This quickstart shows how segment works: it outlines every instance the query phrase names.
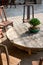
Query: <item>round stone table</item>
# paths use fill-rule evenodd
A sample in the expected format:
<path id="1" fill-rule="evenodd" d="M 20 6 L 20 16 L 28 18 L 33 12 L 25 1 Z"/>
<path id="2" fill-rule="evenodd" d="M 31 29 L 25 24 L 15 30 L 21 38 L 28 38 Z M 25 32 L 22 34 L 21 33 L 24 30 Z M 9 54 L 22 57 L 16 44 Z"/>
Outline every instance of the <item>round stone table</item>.
<path id="1" fill-rule="evenodd" d="M 29 27 L 30 27 L 29 23 L 25 23 L 19 22 L 15 21 L 17 22 L 14 22 L 14 27 L 9 27 L 9 28 L 6 33 L 8 38 L 12 43 L 18 47 L 23 49 L 27 51 L 28 51 L 28 52 L 31 56 L 32 48 L 34 50 L 35 49 L 39 49 L 43 48 L 43 24 L 40 25 L 40 31 L 38 33 L 34 34 L 29 33 Z"/>

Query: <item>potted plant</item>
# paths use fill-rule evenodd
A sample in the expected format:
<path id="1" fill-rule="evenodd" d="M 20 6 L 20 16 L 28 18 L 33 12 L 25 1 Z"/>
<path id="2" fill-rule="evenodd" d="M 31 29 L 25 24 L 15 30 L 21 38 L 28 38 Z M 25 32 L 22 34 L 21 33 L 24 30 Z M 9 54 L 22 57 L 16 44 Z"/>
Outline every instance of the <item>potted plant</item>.
<path id="1" fill-rule="evenodd" d="M 36 18 L 32 18 L 29 22 L 31 26 L 29 29 L 30 32 L 33 33 L 37 33 L 39 31 L 39 27 L 36 26 L 40 24 L 40 21 Z"/>

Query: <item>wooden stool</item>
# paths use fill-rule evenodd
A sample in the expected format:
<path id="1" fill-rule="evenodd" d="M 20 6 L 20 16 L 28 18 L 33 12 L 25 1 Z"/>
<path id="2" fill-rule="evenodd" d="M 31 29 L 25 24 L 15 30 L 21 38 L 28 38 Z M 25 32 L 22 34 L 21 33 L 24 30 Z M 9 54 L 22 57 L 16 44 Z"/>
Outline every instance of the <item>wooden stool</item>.
<path id="1" fill-rule="evenodd" d="M 3 65 L 1 54 L 3 49 L 4 50 L 6 55 L 7 65 L 9 65 L 9 58 L 8 51 L 6 46 L 2 44 L 0 44 L 0 65 Z"/>
<path id="2" fill-rule="evenodd" d="M 39 58 L 41 59 L 38 61 L 32 61 L 32 65 L 43 65 L 43 58 Z"/>
<path id="3" fill-rule="evenodd" d="M 15 0 L 11 0 L 10 4 L 10 8 L 13 6 L 11 5 L 15 5 L 15 9 L 16 7 Z"/>
<path id="4" fill-rule="evenodd" d="M 8 21 L 6 15 L 4 8 L 4 6 L 0 6 L 0 14 L 2 21 L 1 25 L 2 25 L 3 28 L 5 28 L 9 25 L 13 26 L 13 22 L 12 21 Z M 4 19 L 5 17 L 5 21 Z M 3 18 L 3 16 L 4 16 L 4 17 Z"/>
<path id="5" fill-rule="evenodd" d="M 32 18 L 34 18 L 34 5 L 32 4 L 25 4 L 23 7 L 23 22 L 28 22 L 26 21 L 30 20 L 30 7 L 32 7 Z M 25 21 L 25 6 L 27 6 L 27 19 Z"/>

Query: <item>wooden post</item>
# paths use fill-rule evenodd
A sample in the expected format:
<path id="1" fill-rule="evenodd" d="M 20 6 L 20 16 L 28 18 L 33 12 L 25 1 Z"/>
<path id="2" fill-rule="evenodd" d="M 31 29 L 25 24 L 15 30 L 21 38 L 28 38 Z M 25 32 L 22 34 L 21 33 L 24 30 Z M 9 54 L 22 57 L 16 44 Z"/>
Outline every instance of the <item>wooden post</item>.
<path id="1" fill-rule="evenodd" d="M 32 18 L 34 18 L 34 6 L 32 6 Z"/>
<path id="2" fill-rule="evenodd" d="M 33 53 L 30 52 L 32 52 L 30 48 L 28 51 L 29 56 L 30 55 Z"/>
<path id="3" fill-rule="evenodd" d="M 4 8 L 4 7 L 2 8 L 5 18 L 6 22 L 7 20 L 6 14 Z"/>
<path id="4" fill-rule="evenodd" d="M 0 65 L 3 65 L 1 55 L 1 49 L 0 52 Z"/>
<path id="5" fill-rule="evenodd" d="M 23 6 L 23 22 L 24 24 L 25 14 L 25 6 Z"/>

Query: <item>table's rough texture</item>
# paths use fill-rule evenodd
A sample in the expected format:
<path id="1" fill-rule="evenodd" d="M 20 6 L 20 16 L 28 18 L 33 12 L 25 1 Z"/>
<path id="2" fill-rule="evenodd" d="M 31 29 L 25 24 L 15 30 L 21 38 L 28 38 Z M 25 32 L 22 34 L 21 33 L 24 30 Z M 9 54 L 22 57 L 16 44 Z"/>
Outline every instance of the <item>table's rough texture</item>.
<path id="1" fill-rule="evenodd" d="M 18 21 L 20 22 L 15 21 L 17 22 L 14 22 L 14 31 L 11 27 L 7 32 L 7 34 L 11 41 L 12 39 L 13 41 L 13 43 L 24 47 L 31 48 L 43 48 L 43 25 L 41 23 L 40 27 L 40 31 L 36 34 L 30 34 L 29 31 L 29 27 L 30 27 L 29 23 L 25 23 Z M 9 35 L 9 33 L 10 33 L 10 34 Z"/>
<path id="2" fill-rule="evenodd" d="M 9 39 L 10 40 L 12 41 L 10 42 L 14 42 L 12 43 L 18 47 L 19 45 L 20 48 L 23 47 L 22 49 L 29 48 L 25 50 L 28 51 L 29 54 L 31 54 L 31 50 L 34 49 L 32 50 L 37 49 L 42 49 L 43 47 L 43 18 L 41 17 L 43 17 L 42 13 L 38 14 L 40 13 L 36 14 L 35 13 L 35 17 L 37 17 L 41 22 L 40 26 L 39 24 L 40 30 L 37 34 L 30 34 L 29 31 L 29 27 L 30 27 L 29 23 L 23 23 L 22 18 L 22 16 L 18 16 L 9 18 L 9 20 L 15 21 L 13 23 L 14 27 L 14 31 L 12 28 L 12 26 L 7 32 L 7 36 Z M 12 32 L 12 30 L 13 30 L 13 31 Z"/>

